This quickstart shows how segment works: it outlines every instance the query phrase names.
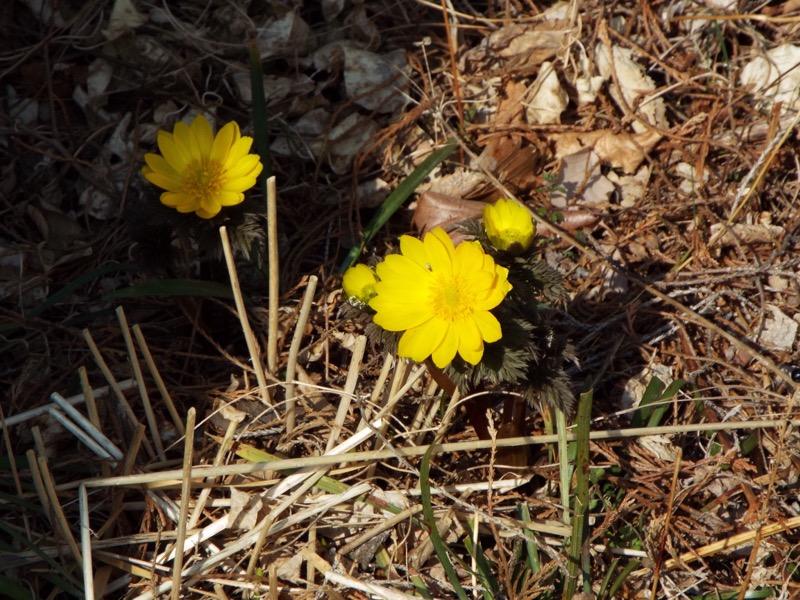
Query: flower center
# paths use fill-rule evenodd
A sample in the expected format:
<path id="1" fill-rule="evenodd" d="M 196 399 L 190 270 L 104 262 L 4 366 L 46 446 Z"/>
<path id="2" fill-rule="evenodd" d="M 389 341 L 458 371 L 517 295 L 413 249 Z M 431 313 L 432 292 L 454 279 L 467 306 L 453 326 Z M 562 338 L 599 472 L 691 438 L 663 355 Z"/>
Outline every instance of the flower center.
<path id="1" fill-rule="evenodd" d="M 201 201 L 210 199 L 216 196 L 222 187 L 224 171 L 223 167 L 217 160 L 197 161 L 188 167 L 183 180 L 185 192 Z"/>
<path id="2" fill-rule="evenodd" d="M 445 321 L 454 322 L 462 320 L 468 317 L 472 314 L 475 303 L 475 295 L 464 280 L 454 276 L 441 277 L 434 289 L 434 294 L 432 299 L 434 314 Z"/>

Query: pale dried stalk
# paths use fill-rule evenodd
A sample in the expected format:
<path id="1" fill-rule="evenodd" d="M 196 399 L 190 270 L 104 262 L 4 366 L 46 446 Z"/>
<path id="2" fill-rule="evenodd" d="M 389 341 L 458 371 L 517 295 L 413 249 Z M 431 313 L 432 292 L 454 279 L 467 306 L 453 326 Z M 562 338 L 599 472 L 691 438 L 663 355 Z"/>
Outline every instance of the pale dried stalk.
<path id="1" fill-rule="evenodd" d="M 181 435 L 185 434 L 184 425 L 160 374 L 141 330 L 140 326 L 137 324 L 132 327 L 133 332 L 146 363 L 171 417 L 176 428 Z"/>
<path id="2" fill-rule="evenodd" d="M 191 472 L 191 478 L 200 480 L 209 477 L 221 477 L 247 474 L 267 470 L 276 471 L 302 469 L 312 470 L 339 463 L 363 463 L 391 458 L 421 456 L 430 449 L 428 445 L 394 448 L 388 450 L 348 452 L 344 455 L 330 454 L 292 459 L 282 459 L 253 463 L 224 465 L 219 467 L 195 466 Z M 781 427 L 785 421 L 781 419 L 758 421 L 714 423 L 705 423 L 659 427 L 648 427 L 590 432 L 590 440 L 625 439 L 706 431 L 749 430 Z M 557 436 L 553 434 L 497 439 L 494 443 L 490 440 L 480 440 L 439 444 L 434 446 L 433 453 L 438 454 L 489 449 L 494 445 L 499 448 L 541 444 L 551 444 L 557 441 Z M 85 481 L 87 487 L 145 487 L 149 484 L 159 483 L 161 487 L 169 483 L 179 484 L 183 474 L 182 470 L 176 469 L 153 473 L 146 473 L 105 478 L 101 477 Z M 77 489 L 76 482 L 59 485 L 59 490 Z M 793 426 L 800 427 L 800 420 L 791 420 Z M 567 434 L 567 441 L 574 441 L 575 435 Z M 381 421 L 374 421 L 371 427 L 380 427 Z M 368 438 L 360 438 L 359 444 Z"/>
<path id="3" fill-rule="evenodd" d="M 237 427 L 238 423 L 234 421 L 229 421 L 226 431 L 213 461 L 213 466 L 220 466 L 230 446 Z M 205 507 L 208 498 L 212 490 L 210 486 L 202 489 L 196 502 L 195 507 L 187 525 L 188 529 L 193 529 L 197 525 Z M 207 479 L 207 483 L 213 482 L 213 479 Z"/>
<path id="4" fill-rule="evenodd" d="M 182 486 L 181 491 L 180 513 L 177 522 L 177 529 L 176 548 L 182 550 L 176 552 L 173 565 L 172 592 L 171 596 L 172 600 L 179 600 L 181 588 L 181 575 L 184 554 L 183 550 L 186 533 L 187 520 L 191 490 L 191 474 L 193 462 L 193 450 L 196 409 L 192 407 L 188 410 L 185 430 Z"/>
<path id="5" fill-rule="evenodd" d="M 222 225 L 220 232 L 226 264 L 232 288 L 236 307 L 252 364 L 258 384 L 262 402 L 268 406 L 272 406 L 264 370 L 257 342 L 250 326 L 234 260 L 229 238 L 226 227 Z"/>
<path id="6" fill-rule="evenodd" d="M 161 433 L 158 426 L 144 381 L 141 367 L 137 353 L 130 332 L 123 306 L 120 306 L 115 310 L 134 374 L 140 396 L 150 430 L 151 436 L 158 456 L 161 461 L 166 460 Z"/>
<path id="7" fill-rule="evenodd" d="M 45 405 L 22 412 L 6 418 L 6 426 L 11 427 L 38 417 L 49 411 L 49 405 Z M 79 394 L 65 399 L 73 406 L 81 403 L 87 400 L 86 394 Z M 118 386 L 121 391 L 132 389 L 136 384 L 131 378 L 118 383 Z M 109 386 L 92 389 L 93 394 L 97 396 L 107 395 L 110 390 Z"/>
<path id="8" fill-rule="evenodd" d="M 348 374 L 344 388 L 344 394 L 339 404 L 337 412 L 326 447 L 326 453 L 330 452 L 336 443 L 341 432 L 351 403 L 351 396 L 355 390 L 358 379 L 360 366 L 366 346 L 366 336 L 358 336 L 355 341 L 352 351 L 351 360 L 348 369 Z"/>
<path id="9" fill-rule="evenodd" d="M 87 413 L 90 421 L 99 431 L 101 427 L 101 424 L 94 393 L 89 383 L 87 370 L 83 365 L 78 369 L 81 386 L 85 400 Z M 103 476 L 107 477 L 111 475 L 111 470 L 110 465 L 106 462 L 101 462 L 100 468 Z M 72 405 L 69 398 L 65 400 Z"/>
<path id="10" fill-rule="evenodd" d="M 81 549 L 83 557 L 83 567 L 82 571 L 83 575 L 84 593 L 86 598 L 95 598 L 92 558 L 91 530 L 89 522 L 88 493 L 85 485 L 81 484 L 78 489 L 79 513 L 80 531 Z"/>
<path id="11" fill-rule="evenodd" d="M 99 367 L 114 394 L 113 394 L 129 421 L 131 427 L 135 429 L 139 422 L 127 400 L 95 343 L 88 329 L 83 329 L 82 334 L 98 367 Z M 146 439 L 143 439 L 143 446 L 148 454 L 151 458 L 155 456 L 154 450 Z"/>
<path id="12" fill-rule="evenodd" d="M 295 386 L 294 380 L 296 375 L 297 359 L 316 289 L 318 277 L 311 275 L 307 284 L 289 352 L 286 369 L 285 389 L 286 407 L 286 420 L 285 425 L 287 434 L 292 432 L 296 424 L 296 409 Z"/>
<path id="13" fill-rule="evenodd" d="M 53 481 L 48 467 L 47 460 L 44 456 L 38 456 L 37 461 L 41 478 L 45 491 L 50 502 L 51 513 L 55 521 L 54 525 L 60 532 L 74 558 L 79 565 L 82 565 L 83 560 L 80 550 L 72 533 L 66 516 L 59 502 Z"/>
<path id="14" fill-rule="evenodd" d="M 279 286 L 280 280 L 278 242 L 277 203 L 276 178 L 273 176 L 267 179 L 267 216 L 268 238 L 269 281 L 268 306 L 268 341 L 267 356 L 268 368 L 273 375 L 277 372 L 278 317 L 280 294 Z"/>

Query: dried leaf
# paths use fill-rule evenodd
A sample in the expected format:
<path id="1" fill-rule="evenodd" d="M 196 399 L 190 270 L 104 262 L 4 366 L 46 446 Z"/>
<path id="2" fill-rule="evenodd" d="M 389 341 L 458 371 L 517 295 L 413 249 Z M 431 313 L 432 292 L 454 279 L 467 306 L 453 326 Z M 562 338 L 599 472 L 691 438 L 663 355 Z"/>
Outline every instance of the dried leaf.
<path id="1" fill-rule="evenodd" d="M 446 228 L 459 222 L 478 217 L 482 214 L 483 208 L 486 204 L 483 202 L 467 200 L 432 191 L 428 191 L 419 196 L 412 220 L 412 224 L 420 233 L 429 231 L 438 226 Z"/>
<path id="2" fill-rule="evenodd" d="M 527 119 L 530 124 L 559 124 L 562 112 L 566 109 L 569 100 L 566 92 L 562 87 L 554 67 L 551 62 L 544 62 L 531 89 L 532 93 L 525 103 Z"/>
<path id="3" fill-rule="evenodd" d="M 109 19 L 109 24 L 102 32 L 103 36 L 110 41 L 116 39 L 142 25 L 147 21 L 147 17 L 138 11 L 131 0 L 115 0 Z"/>
<path id="4" fill-rule="evenodd" d="M 778 351 L 787 352 L 791 351 L 797 338 L 798 328 L 800 328 L 800 323 L 783 313 L 777 306 L 771 305 L 767 305 L 767 309 L 773 314 L 766 319 L 764 326 L 758 339 L 759 343 L 770 349 Z"/>
<path id="5" fill-rule="evenodd" d="M 754 93 L 764 101 L 769 104 L 781 101 L 784 105 L 784 109 L 800 104 L 800 60 L 800 47 L 788 44 L 784 44 L 766 52 L 765 56 L 758 56 L 745 65 L 741 72 L 741 85 L 752 86 Z"/>
<path id="6" fill-rule="evenodd" d="M 350 47 L 344 47 L 345 66 L 344 77 L 346 93 L 349 99 L 366 109 L 384 113 L 395 113 L 401 111 L 409 101 L 407 93 L 409 84 L 406 74 L 408 66 L 404 50 L 398 50 L 382 55 Z"/>

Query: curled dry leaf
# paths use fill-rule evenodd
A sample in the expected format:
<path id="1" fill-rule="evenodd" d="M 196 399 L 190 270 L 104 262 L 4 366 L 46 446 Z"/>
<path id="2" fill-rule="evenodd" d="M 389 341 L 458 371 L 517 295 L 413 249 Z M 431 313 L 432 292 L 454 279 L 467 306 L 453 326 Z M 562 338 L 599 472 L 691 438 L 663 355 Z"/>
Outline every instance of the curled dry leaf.
<path id="1" fill-rule="evenodd" d="M 486 203 L 479 201 L 465 200 L 461 198 L 432 191 L 427 191 L 419 197 L 412 221 L 413 225 L 420 233 L 430 231 L 439 225 L 445 229 L 459 222 L 480 217 Z"/>
<path id="2" fill-rule="evenodd" d="M 600 171 L 600 159 L 592 150 L 585 150 L 580 152 L 566 156 L 562 159 L 559 171 L 554 183 L 556 188 L 550 195 L 551 204 L 558 208 L 566 208 L 568 204 L 578 202 L 585 204 L 604 204 L 608 202 L 610 194 L 614 191 L 614 184 Z"/>
<path id="3" fill-rule="evenodd" d="M 553 64 L 547 61 L 542 64 L 538 75 L 531 88 L 531 93 L 525 104 L 528 123 L 535 124 L 559 124 L 561 120 L 561 115 L 568 105 L 569 99 L 567 94 L 561 85 Z"/>
<path id="4" fill-rule="evenodd" d="M 665 104 L 662 98 L 654 96 L 657 87 L 652 79 L 644 72 L 644 68 L 634 58 L 634 53 L 630 49 L 614 46 L 610 54 L 605 44 L 598 44 L 595 50 L 595 60 L 599 73 L 607 79 L 611 79 L 610 92 L 615 102 L 626 117 L 632 117 L 631 126 L 635 133 L 645 133 L 651 131 L 653 127 L 664 129 L 668 127 Z"/>
<path id="5" fill-rule="evenodd" d="M 575 30 L 568 19 L 548 18 L 533 24 L 529 23 L 509 25 L 491 33 L 476 47 L 465 52 L 459 66 L 461 72 L 482 72 L 497 69 L 524 71 L 533 71 L 544 62 L 555 57 L 559 50 L 567 45 Z"/>
<path id="6" fill-rule="evenodd" d="M 766 103 L 770 105 L 776 102 L 782 102 L 784 110 L 800 104 L 800 47 L 794 45 L 786 44 L 769 50 L 764 56 L 758 56 L 745 65 L 741 73 L 741 84 L 747 86 L 751 86 L 754 93 Z"/>

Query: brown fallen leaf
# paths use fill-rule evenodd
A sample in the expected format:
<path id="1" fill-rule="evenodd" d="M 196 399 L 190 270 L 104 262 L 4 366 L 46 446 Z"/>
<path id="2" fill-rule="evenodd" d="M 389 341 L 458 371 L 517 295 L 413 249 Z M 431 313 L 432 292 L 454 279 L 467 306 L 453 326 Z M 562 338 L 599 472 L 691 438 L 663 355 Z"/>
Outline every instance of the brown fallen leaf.
<path id="1" fill-rule="evenodd" d="M 412 219 L 412 224 L 421 233 L 431 230 L 438 226 L 446 229 L 455 224 L 466 220 L 480 217 L 486 203 L 481 201 L 467 200 L 457 197 L 431 191 L 427 191 L 420 196 Z"/>

